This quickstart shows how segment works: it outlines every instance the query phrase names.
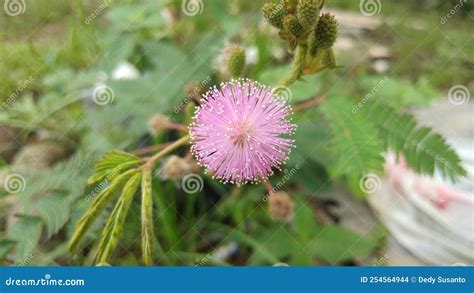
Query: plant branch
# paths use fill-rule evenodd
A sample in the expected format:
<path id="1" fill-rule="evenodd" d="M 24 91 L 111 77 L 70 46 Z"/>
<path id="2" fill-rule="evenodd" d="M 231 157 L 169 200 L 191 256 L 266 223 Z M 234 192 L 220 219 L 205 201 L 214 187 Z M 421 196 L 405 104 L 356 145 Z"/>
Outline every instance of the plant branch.
<path id="1" fill-rule="evenodd" d="M 323 96 L 318 96 L 311 99 L 304 101 L 293 106 L 293 112 L 298 112 L 303 111 L 310 108 L 314 107 L 322 103 L 325 99 L 325 97 Z"/>
<path id="2" fill-rule="evenodd" d="M 301 76 L 305 62 L 307 51 L 307 46 L 305 45 L 300 45 L 296 48 L 296 52 L 295 54 L 293 64 L 290 73 L 278 83 L 278 86 L 283 86 L 288 87 L 291 85 Z"/>
<path id="3" fill-rule="evenodd" d="M 164 143 L 156 145 L 149 146 L 147 147 L 143 147 L 135 150 L 131 152 L 136 155 L 142 155 L 150 153 L 157 151 L 159 151 L 167 147 L 172 144 L 172 142 L 170 143 Z"/>
<path id="4" fill-rule="evenodd" d="M 177 148 L 185 144 L 190 141 L 190 136 L 188 135 L 186 135 L 172 143 L 162 150 L 148 159 L 148 163 L 151 164 L 155 163 L 154 162 L 168 154 Z"/>

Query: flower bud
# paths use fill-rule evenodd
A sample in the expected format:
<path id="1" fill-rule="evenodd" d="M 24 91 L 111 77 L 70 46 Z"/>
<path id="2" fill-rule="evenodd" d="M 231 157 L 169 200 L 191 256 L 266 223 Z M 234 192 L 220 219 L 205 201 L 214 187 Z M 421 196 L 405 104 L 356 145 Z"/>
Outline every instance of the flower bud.
<path id="1" fill-rule="evenodd" d="M 318 48 L 329 48 L 333 46 L 337 37 L 337 28 L 338 24 L 334 16 L 328 13 L 326 13 L 321 15 L 318 21 L 317 26 L 315 31 L 314 46 Z"/>
<path id="2" fill-rule="evenodd" d="M 299 22 L 303 27 L 305 29 L 308 31 L 313 29 L 317 23 L 318 18 L 319 14 L 319 8 L 315 1 L 313 0 L 302 0 L 298 6 L 297 16 Z"/>
<path id="3" fill-rule="evenodd" d="M 292 218 L 294 210 L 294 204 L 292 200 L 289 195 L 285 192 L 281 191 L 273 192 L 269 197 L 269 210 L 271 217 L 275 220 L 280 221 L 284 221 L 284 222 L 288 221 Z"/>
<path id="4" fill-rule="evenodd" d="M 162 133 L 168 126 L 170 122 L 168 117 L 161 114 L 156 114 L 150 118 L 148 122 L 149 130 L 153 135 L 157 135 Z"/>
<path id="5" fill-rule="evenodd" d="M 288 14 L 292 14 L 296 12 L 298 1 L 299 0 L 283 0 L 285 6 L 285 10 L 286 10 Z"/>
<path id="6" fill-rule="evenodd" d="M 192 166 L 184 159 L 180 157 L 173 155 L 167 159 L 162 168 L 160 171 L 160 175 L 164 180 L 169 179 L 178 180 L 190 172 Z"/>
<path id="7" fill-rule="evenodd" d="M 235 47 L 230 54 L 228 63 L 227 64 L 227 68 L 229 73 L 233 78 L 237 78 L 241 76 L 245 67 L 246 56 L 245 53 L 245 49 L 244 49 L 240 47 Z"/>
<path id="8" fill-rule="evenodd" d="M 283 6 L 280 4 L 267 3 L 265 4 L 264 4 L 261 11 L 263 16 L 270 24 L 279 29 L 283 29 L 283 19 L 285 12 Z"/>
<path id="9" fill-rule="evenodd" d="M 287 31 L 291 33 L 291 35 L 297 38 L 303 33 L 303 28 L 300 23 L 299 23 L 297 18 L 293 15 L 289 15 L 284 18 L 284 26 Z"/>

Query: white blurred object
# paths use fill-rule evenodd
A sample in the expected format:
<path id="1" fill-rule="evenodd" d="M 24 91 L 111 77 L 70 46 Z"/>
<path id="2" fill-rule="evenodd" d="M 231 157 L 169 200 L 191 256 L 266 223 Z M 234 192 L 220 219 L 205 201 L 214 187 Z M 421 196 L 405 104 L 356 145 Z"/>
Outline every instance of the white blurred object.
<path id="1" fill-rule="evenodd" d="M 224 261 L 229 258 L 233 256 L 238 250 L 238 244 L 235 242 L 231 242 L 227 244 L 219 247 L 212 253 L 212 258 L 215 260 L 220 261 Z"/>
<path id="2" fill-rule="evenodd" d="M 140 73 L 138 69 L 132 64 L 126 61 L 122 61 L 124 62 L 119 63 L 112 72 L 112 79 L 115 80 L 132 79 L 136 79 L 140 77 Z"/>
<path id="3" fill-rule="evenodd" d="M 454 265 L 459 264 L 474 265 L 474 205 L 473 182 L 474 157 L 472 141 L 463 143 L 459 141 L 452 144 L 460 155 L 469 174 L 467 178 L 455 185 L 446 183 L 437 175 L 433 178 L 419 175 L 408 169 L 402 157 L 397 163 L 393 154 L 387 156 L 386 170 L 387 176 L 377 191 L 369 195 L 368 200 L 371 206 L 396 240 L 416 257 L 428 264 L 435 265 Z"/>
<path id="4" fill-rule="evenodd" d="M 246 57 L 246 64 L 255 64 L 258 62 L 259 52 L 258 48 L 255 46 L 250 46 L 245 49 Z"/>

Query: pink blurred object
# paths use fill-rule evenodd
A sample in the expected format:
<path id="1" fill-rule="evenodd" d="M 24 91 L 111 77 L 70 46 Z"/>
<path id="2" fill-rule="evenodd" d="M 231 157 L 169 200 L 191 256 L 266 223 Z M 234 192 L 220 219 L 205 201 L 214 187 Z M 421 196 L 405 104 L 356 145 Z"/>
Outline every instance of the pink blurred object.
<path id="1" fill-rule="evenodd" d="M 464 164 L 469 173 L 468 177 L 458 184 L 454 185 L 445 182 L 437 175 L 432 178 L 416 174 L 408 168 L 403 158 L 396 160 L 394 154 L 387 154 L 386 159 L 386 170 L 387 178 L 381 181 L 381 186 L 368 197 L 369 205 L 373 208 L 392 235 L 403 247 L 425 263 L 432 265 L 474 265 L 474 210 L 473 175 L 474 160 L 472 142 L 465 144 L 453 144 L 461 156 Z"/>

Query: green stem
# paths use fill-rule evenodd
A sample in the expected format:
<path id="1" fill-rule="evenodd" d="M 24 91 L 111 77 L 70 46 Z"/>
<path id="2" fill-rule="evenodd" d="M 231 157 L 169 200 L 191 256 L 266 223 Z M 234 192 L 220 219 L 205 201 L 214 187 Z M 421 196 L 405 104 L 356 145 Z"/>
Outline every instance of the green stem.
<path id="1" fill-rule="evenodd" d="M 190 141 L 190 137 L 191 136 L 187 135 L 185 136 L 184 136 L 178 140 L 177 140 L 156 154 L 149 158 L 149 163 L 152 164 L 161 158 L 175 150 L 177 148 L 185 144 Z"/>
<path id="2" fill-rule="evenodd" d="M 292 67 L 290 73 L 278 83 L 278 86 L 283 86 L 288 87 L 294 83 L 301 75 L 305 62 L 307 51 L 307 46 L 305 45 L 299 45 L 296 49 L 296 50 Z"/>

